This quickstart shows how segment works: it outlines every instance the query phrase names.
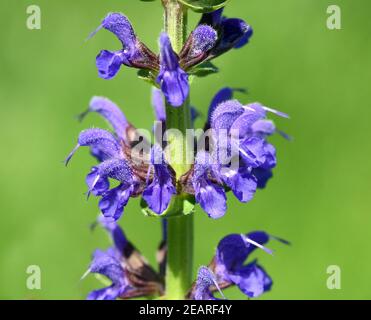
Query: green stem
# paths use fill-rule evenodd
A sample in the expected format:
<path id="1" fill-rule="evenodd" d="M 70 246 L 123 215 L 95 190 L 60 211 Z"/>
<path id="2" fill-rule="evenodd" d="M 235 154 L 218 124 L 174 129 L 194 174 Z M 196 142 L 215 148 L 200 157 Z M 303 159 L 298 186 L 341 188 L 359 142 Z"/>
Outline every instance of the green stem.
<path id="1" fill-rule="evenodd" d="M 176 0 L 163 0 L 164 5 L 165 9 L 165 30 L 169 36 L 171 40 L 174 51 L 178 53 L 180 52 L 183 46 L 186 39 L 187 33 L 187 9 Z"/>
<path id="2" fill-rule="evenodd" d="M 166 280 L 166 298 L 170 300 L 180 300 L 184 299 L 192 283 L 193 255 L 193 214 L 169 218 L 168 220 L 167 257 Z M 191 117 L 188 97 L 183 106 L 176 108 L 169 105 L 166 106 L 166 116 L 167 114 L 166 126 L 167 130 L 172 129 L 178 130 L 178 134 L 170 133 L 167 138 L 169 152 L 167 156 L 169 161 L 176 173 L 177 180 L 191 168 L 191 164 L 188 160 L 190 155 L 188 154 L 191 150 L 186 139 L 186 130 L 191 128 Z M 174 51 L 179 53 L 183 46 L 186 38 L 187 30 L 187 10 L 176 0 L 163 0 L 165 11 L 165 30 L 169 35 Z M 181 153 L 181 158 L 178 157 Z"/>
<path id="3" fill-rule="evenodd" d="M 193 276 L 192 277 L 193 261 L 193 214 L 191 215 L 181 216 L 168 219 L 168 237 L 167 241 L 168 245 L 166 276 L 166 298 L 169 300 L 184 300 L 187 293 L 191 288 Z"/>

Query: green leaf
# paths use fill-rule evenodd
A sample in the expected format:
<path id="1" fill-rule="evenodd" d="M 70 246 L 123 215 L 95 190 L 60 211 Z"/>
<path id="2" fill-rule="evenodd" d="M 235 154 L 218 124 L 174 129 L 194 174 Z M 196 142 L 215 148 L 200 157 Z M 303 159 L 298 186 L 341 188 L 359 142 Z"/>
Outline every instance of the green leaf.
<path id="1" fill-rule="evenodd" d="M 215 65 L 210 62 L 206 62 L 192 68 L 192 69 L 188 71 L 190 75 L 200 77 L 205 77 L 211 74 L 214 74 L 219 72 L 219 70 Z"/>
<path id="2" fill-rule="evenodd" d="M 181 195 L 173 196 L 171 201 L 168 207 L 161 215 L 157 214 L 150 209 L 149 208 L 146 202 L 142 199 L 140 204 L 142 211 L 146 216 L 153 217 L 172 217 L 191 214 L 194 212 L 195 204 L 195 200 L 193 196 L 186 194 Z"/>
<path id="3" fill-rule="evenodd" d="M 225 6 L 229 0 L 179 0 L 179 2 L 180 2 L 189 8 L 197 12 L 203 13 L 210 12 L 217 10 Z"/>

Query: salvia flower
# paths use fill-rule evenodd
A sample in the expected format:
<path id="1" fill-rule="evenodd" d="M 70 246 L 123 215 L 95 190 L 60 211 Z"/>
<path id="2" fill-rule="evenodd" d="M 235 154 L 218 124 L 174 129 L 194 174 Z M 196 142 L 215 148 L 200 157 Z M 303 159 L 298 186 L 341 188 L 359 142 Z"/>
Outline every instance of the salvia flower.
<path id="1" fill-rule="evenodd" d="M 176 191 L 173 180 L 174 180 L 174 174 L 170 170 L 168 165 L 164 157 L 162 150 L 157 144 L 151 149 L 151 164 L 149 170 L 153 171 L 153 178 L 151 183 L 147 185 L 147 186 L 143 192 L 143 198 L 148 204 L 150 209 L 156 213 L 160 214 L 166 210 L 170 202 L 173 195 L 176 194 Z"/>
<path id="2" fill-rule="evenodd" d="M 99 220 L 100 224 L 107 230 L 114 245 L 105 251 L 100 250 L 96 250 L 93 255 L 93 259 L 87 272 L 83 277 L 85 277 L 90 273 L 99 274 L 107 278 L 111 281 L 111 285 L 102 289 L 92 291 L 87 298 L 89 300 L 114 300 L 118 298 L 123 299 L 146 296 L 157 294 L 162 294 L 163 290 L 163 277 L 155 272 L 140 253 L 128 240 L 122 230 L 115 221 L 102 217 Z"/>
<path id="3" fill-rule="evenodd" d="M 112 79 L 118 72 L 122 65 L 150 71 L 154 73 L 158 73 L 156 81 L 161 88 L 169 104 L 175 107 L 181 106 L 187 97 L 189 92 L 188 73 L 182 68 L 188 68 L 206 59 L 205 53 L 213 47 L 216 41 L 216 31 L 208 26 L 199 27 L 191 34 L 189 42 L 188 58 L 186 58 L 182 66 L 180 64 L 180 58 L 173 50 L 167 34 L 163 33 L 160 37 L 160 54 L 156 55 L 138 39 L 130 22 L 126 16 L 120 13 L 110 13 L 103 20 L 101 24 L 98 28 L 91 36 L 103 28 L 113 33 L 120 41 L 123 47 L 121 50 L 116 51 L 102 50 L 96 58 L 96 63 L 99 76 L 105 79 Z"/>
<path id="4" fill-rule="evenodd" d="M 109 13 L 104 19 L 99 27 L 91 36 L 92 36 L 98 31 L 103 28 L 113 33 L 120 41 L 123 47 L 121 50 L 115 51 L 102 50 L 96 58 L 96 63 L 99 75 L 101 77 L 105 79 L 112 79 L 117 73 L 122 65 L 143 69 L 151 69 L 156 70 L 158 64 L 156 55 L 151 51 L 138 39 L 130 22 L 127 17 L 119 13 Z"/>
<path id="5" fill-rule="evenodd" d="M 205 25 L 200 25 L 194 30 L 189 38 L 191 41 L 188 57 L 192 58 L 196 58 L 206 54 L 213 48 L 217 40 L 217 33 L 214 29 L 209 26 Z"/>
<path id="6" fill-rule="evenodd" d="M 224 7 L 218 10 L 210 13 L 204 13 L 201 19 L 200 24 L 205 24 L 211 26 L 218 31 L 218 40 L 211 52 L 209 58 L 210 59 L 214 58 L 234 48 L 236 49 L 241 48 L 246 45 L 249 41 L 253 33 L 251 26 L 241 19 L 233 18 L 227 18 L 223 16 Z"/>
<path id="7" fill-rule="evenodd" d="M 191 299 L 198 300 L 217 300 L 212 293 L 219 291 L 224 299 L 224 296 L 221 290 L 232 286 L 237 286 L 248 298 L 255 298 L 270 290 L 272 285 L 272 280 L 263 268 L 254 260 L 246 264 L 244 263 L 257 248 L 260 248 L 272 255 L 272 251 L 263 246 L 271 239 L 276 239 L 284 243 L 288 244 L 286 241 L 273 237 L 262 231 L 258 231 L 243 235 L 233 234 L 227 236 L 220 241 L 217 248 L 215 256 L 208 267 L 200 267 L 197 279 L 189 295 Z"/>
<path id="8" fill-rule="evenodd" d="M 82 121 L 90 112 L 95 112 L 103 116 L 107 121 L 111 125 L 114 132 L 119 138 L 125 140 L 126 138 L 126 132 L 129 125 L 128 121 L 123 113 L 120 108 L 107 98 L 101 97 L 93 97 L 90 102 L 88 110 L 79 115 L 79 120 Z"/>
<path id="9" fill-rule="evenodd" d="M 146 260 L 127 238 L 120 226 L 114 221 L 101 216 L 98 220 L 108 233 L 113 245 L 105 251 L 98 250 L 94 252 L 92 261 L 88 270 L 83 277 L 84 278 L 90 273 L 102 275 L 110 280 L 111 284 L 104 288 L 92 291 L 87 298 L 91 300 L 103 300 L 128 299 L 136 297 L 145 297 L 164 294 L 164 281 L 165 271 L 164 266 L 167 254 L 166 220 L 162 223 L 163 231 L 163 237 L 157 254 L 159 267 L 159 273 L 155 272 Z M 220 300 L 213 295 L 218 291 L 222 299 L 226 299 L 222 290 L 236 285 L 248 298 L 255 298 L 270 290 L 272 285 L 272 280 L 263 268 L 254 260 L 246 262 L 258 247 L 269 254 L 273 252 L 264 246 L 271 238 L 286 244 L 290 244 L 286 241 L 272 236 L 262 231 L 256 231 L 245 235 L 231 234 L 222 239 L 217 246 L 216 253 L 209 265 L 200 267 L 197 277 L 186 298 L 194 300 Z"/>
<path id="10" fill-rule="evenodd" d="M 192 67 L 206 60 L 209 56 L 210 51 L 213 49 L 217 41 L 218 36 L 216 30 L 210 26 L 206 25 L 199 25 L 189 36 L 184 46 L 179 54 L 180 60 L 180 64 L 187 70 Z"/>
<path id="11" fill-rule="evenodd" d="M 69 161 L 77 149 L 81 146 L 86 146 L 90 147 L 92 153 L 101 163 L 93 167 L 85 179 L 88 186 L 88 195 L 92 194 L 96 196 L 102 196 L 99 205 L 102 212 L 106 217 L 110 217 L 117 220 L 121 215 L 126 204 L 135 191 L 137 183 L 132 170 L 128 162 L 125 158 L 121 149 L 120 143 L 113 135 L 106 131 L 101 129 L 88 129 L 79 134 L 78 144 L 73 151 L 67 158 L 66 163 Z M 111 189 L 109 179 L 114 179 L 120 182 L 119 186 Z"/>
<path id="12" fill-rule="evenodd" d="M 215 260 L 215 273 L 220 281 L 238 286 L 241 291 L 246 295 L 251 298 L 257 297 L 266 291 L 270 290 L 272 285 L 272 280 L 261 266 L 257 264 L 256 260 L 246 264 L 244 264 L 252 252 L 256 250 L 256 248 L 260 248 L 270 254 L 273 252 L 263 246 L 269 241 L 270 237 L 266 232 L 253 232 L 246 235 L 230 235 L 221 240 L 218 245 Z"/>
<path id="13" fill-rule="evenodd" d="M 242 105 L 238 100 L 232 100 L 234 90 L 230 88 L 224 88 L 213 98 L 209 111 L 208 121 L 205 127 L 212 129 L 213 134 L 205 150 L 200 150 L 196 156 L 192 179 L 196 200 L 211 218 L 221 218 L 225 213 L 227 208 L 226 204 L 225 189 L 230 189 L 239 200 L 245 203 L 252 200 L 257 188 L 264 188 L 268 180 L 272 175 L 272 170 L 276 165 L 276 150 L 266 139 L 277 131 L 273 122 L 267 119 L 267 113 L 272 112 L 279 116 L 287 117 L 287 115 L 257 103 Z"/>
<path id="14" fill-rule="evenodd" d="M 167 34 L 163 33 L 160 38 L 160 46 L 161 50 L 160 59 L 160 72 L 157 78 L 157 82 L 161 87 L 163 93 L 170 104 L 175 107 L 180 107 L 184 102 L 188 96 L 189 90 L 188 74 L 180 67 L 177 55 L 173 50 L 170 40 Z"/>
<path id="15" fill-rule="evenodd" d="M 122 267 L 120 262 L 115 255 L 115 252 L 112 250 L 102 251 L 97 249 L 94 253 L 92 262 L 88 271 L 92 273 L 97 273 L 103 275 L 112 281 L 112 284 L 108 287 L 98 290 L 92 292 L 88 295 L 87 300 L 114 300 L 123 295 L 130 289 L 129 285 L 126 278 L 124 269 Z"/>
<path id="16" fill-rule="evenodd" d="M 199 64 L 207 59 L 211 50 L 215 46 L 217 39 L 217 33 L 212 27 L 204 25 L 200 25 L 190 34 L 186 42 L 178 56 L 173 49 L 169 38 L 166 33 L 162 33 L 160 37 L 160 72 L 157 78 L 157 82 L 160 86 L 167 100 L 172 106 L 177 107 L 181 106 L 185 101 L 189 93 L 189 84 L 187 70 Z"/>
<path id="17" fill-rule="evenodd" d="M 66 159 L 66 165 L 80 147 L 89 147 L 93 156 L 99 161 L 98 165 L 93 166 L 86 178 L 86 182 L 88 186 L 88 195 L 92 194 L 101 198 L 99 202 L 99 207 L 104 216 L 116 220 L 120 218 L 130 197 L 136 197 L 142 194 L 149 206 L 155 213 L 160 214 L 165 211 L 172 197 L 176 192 L 173 181 L 175 176 L 164 159 L 161 148 L 152 147 L 150 163 L 143 161 L 137 164 L 132 158 L 133 136 L 135 137 L 135 129 L 130 125 L 117 105 L 105 98 L 95 96 L 91 101 L 89 109 L 79 117 L 84 118 L 89 112 L 97 112 L 105 118 L 112 126 L 114 133 L 101 129 L 88 129 L 81 132 L 76 146 Z M 109 179 L 117 180 L 120 184 L 111 189 Z"/>
<path id="18" fill-rule="evenodd" d="M 194 291 L 192 293 L 192 298 L 195 300 L 218 300 L 218 299 L 214 297 L 212 290 L 211 292 L 211 287 L 214 287 L 219 291 L 223 298 L 225 298 L 219 286 L 216 278 L 214 274 L 208 267 L 203 266 L 199 268 L 196 282 Z"/>
<path id="19" fill-rule="evenodd" d="M 109 13 L 103 20 L 101 24 L 91 36 L 95 35 L 102 28 L 111 32 L 121 41 L 122 49 L 116 51 L 102 50 L 96 58 L 96 63 L 99 76 L 105 79 L 111 79 L 116 76 L 122 65 L 148 71 L 148 79 L 160 87 L 167 101 L 171 106 L 176 107 L 183 105 L 189 94 L 189 73 L 197 66 L 222 54 L 232 48 L 240 47 L 247 43 L 253 31 L 242 19 L 227 19 L 221 16 L 223 11 L 219 10 L 210 14 L 205 14 L 200 23 L 190 34 L 183 48 L 178 53 L 173 50 L 169 37 L 166 33 L 162 33 L 159 40 L 160 50 L 158 56 L 139 40 L 132 25 L 126 16 L 120 13 Z"/>
<path id="20" fill-rule="evenodd" d="M 207 213 L 211 217 L 215 219 L 222 217 L 225 213 L 227 208 L 226 201 L 226 196 L 224 188 L 220 185 L 219 174 L 212 162 L 211 155 L 204 151 L 200 151 L 197 155 L 194 168 L 193 183 L 196 199 L 196 200 Z"/>

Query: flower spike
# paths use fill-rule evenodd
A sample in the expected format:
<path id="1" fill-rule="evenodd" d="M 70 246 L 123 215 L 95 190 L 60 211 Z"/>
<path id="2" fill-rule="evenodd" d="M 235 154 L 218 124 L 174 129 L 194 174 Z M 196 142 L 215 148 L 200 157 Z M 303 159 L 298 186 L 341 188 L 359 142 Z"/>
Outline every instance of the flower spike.
<path id="1" fill-rule="evenodd" d="M 65 160 L 66 166 L 80 147 L 88 147 L 91 154 L 97 161 L 86 176 L 87 194 L 96 196 L 101 214 L 97 222 L 108 232 L 112 246 L 106 250 L 95 250 L 90 264 L 82 279 L 91 273 L 99 274 L 111 282 L 103 288 L 90 292 L 87 298 L 91 300 L 110 300 L 143 297 L 182 298 L 200 300 L 215 300 L 226 299 L 222 290 L 235 286 L 245 295 L 250 298 L 258 297 L 272 288 L 273 281 L 263 267 L 250 256 L 259 249 L 273 256 L 273 251 L 265 245 L 272 239 L 288 244 L 285 240 L 274 237 L 263 231 L 228 235 L 221 240 L 209 265 L 200 267 L 196 279 L 191 288 L 184 288 L 184 281 L 178 282 L 167 271 L 182 274 L 186 280 L 191 273 L 193 224 L 184 217 L 194 214 L 196 202 L 211 219 L 220 219 L 227 213 L 227 193 L 231 192 L 243 204 L 253 199 L 258 189 L 265 188 L 277 164 L 276 149 L 268 140 L 276 133 L 288 138 L 269 117 L 272 113 L 283 118 L 290 118 L 286 114 L 257 102 L 245 104 L 234 98 L 234 92 L 247 92 L 243 89 L 224 87 L 212 98 L 204 126 L 204 132 L 195 131 L 193 136 L 188 136 L 198 116 L 203 117 L 190 102 L 190 85 L 195 77 L 204 77 L 220 70 L 210 61 L 231 50 L 244 47 L 250 40 L 253 34 L 251 26 L 242 19 L 223 17 L 223 8 L 211 12 L 207 11 L 223 7 L 228 1 L 213 2 L 203 1 L 193 5 L 190 1 L 174 1 L 162 0 L 165 11 L 165 31 L 159 36 L 159 53 L 155 54 L 139 39 L 129 19 L 121 13 L 109 13 L 89 38 L 93 37 L 102 29 L 109 31 L 121 42 L 117 51 L 101 50 L 95 59 L 98 75 L 104 79 L 113 79 L 123 66 L 139 69 L 137 75 L 152 85 L 152 106 L 157 120 L 152 128 L 152 135 L 149 139 L 144 131 L 135 128 L 116 104 L 107 98 L 95 96 L 91 100 L 87 109 L 77 117 L 81 121 L 92 111 L 103 117 L 111 127 L 111 131 L 95 128 L 80 131 L 77 143 Z M 130 199 L 138 197 L 144 215 L 160 218 L 162 228 L 162 237 L 156 256 L 158 267 L 156 271 L 128 239 L 118 223 Z M 205 12 L 196 28 L 186 37 L 187 24 L 185 19 L 186 7 Z M 172 158 L 179 155 L 187 163 L 179 163 Z M 173 132 L 185 135 L 178 138 Z"/>

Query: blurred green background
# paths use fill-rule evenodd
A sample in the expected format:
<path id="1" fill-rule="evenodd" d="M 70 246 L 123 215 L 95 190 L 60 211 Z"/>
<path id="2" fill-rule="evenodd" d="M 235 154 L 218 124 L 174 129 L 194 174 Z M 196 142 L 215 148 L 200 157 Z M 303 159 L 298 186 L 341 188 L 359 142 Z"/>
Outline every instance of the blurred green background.
<path id="1" fill-rule="evenodd" d="M 259 259 L 274 280 L 273 290 L 261 299 L 371 299 L 371 260 L 370 133 L 371 107 L 369 101 L 371 66 L 370 18 L 371 2 L 367 0 L 344 1 L 304 0 L 232 0 L 226 11 L 226 15 L 244 18 L 253 26 L 255 34 L 248 46 L 224 56 L 215 61 L 222 71 L 217 75 L 195 81 L 192 88 L 192 101 L 205 115 L 212 95 L 224 85 L 249 88 L 249 96 L 238 96 L 245 102 L 258 101 L 290 114 L 291 120 L 277 119 L 278 127 L 293 136 L 293 142 L 288 142 L 278 137 L 273 140 L 278 149 L 279 165 L 267 189 L 259 192 L 252 203 L 243 205 L 230 196 L 228 213 L 224 219 L 212 222 L 200 209 L 196 213 L 196 249 L 195 268 L 208 263 L 219 240 L 226 234 L 263 230 L 292 241 L 290 248 L 276 243 L 269 244 L 276 252 L 274 257 L 258 252 Z M 77 154 L 67 170 L 61 162 L 75 144 L 79 131 L 90 126 L 107 127 L 97 115 L 90 115 L 82 125 L 73 118 L 86 108 L 92 95 L 107 96 L 121 106 L 127 116 L 137 127 L 146 128 L 152 124 L 149 86 L 136 78 L 136 71 L 126 68 L 111 82 L 96 77 L 95 56 L 102 49 L 117 49 L 121 46 L 113 35 L 101 30 L 89 43 L 84 41 L 109 11 L 122 11 L 130 18 L 138 34 L 145 43 L 157 51 L 157 39 L 162 27 L 162 9 L 158 2 L 146 3 L 133 0 L 28 0 L 1 0 L 0 7 L 2 26 L 0 30 L 0 130 L 3 143 L 0 170 L 0 299 L 83 299 L 89 291 L 101 286 L 92 275 L 82 282 L 79 278 L 87 269 L 94 248 L 106 248 L 109 243 L 103 230 L 90 231 L 89 226 L 98 214 L 96 199 L 85 200 L 85 175 L 95 162 L 84 148 Z M 130 238 L 152 262 L 160 236 L 159 221 L 143 217 L 136 201 L 131 201 L 121 222 Z M 342 31 L 332 31 L 326 28 L 326 8 L 332 3 L 342 8 Z M 42 30 L 26 29 L 26 7 L 32 4 L 40 5 L 42 13 Z M 39 264 L 42 274 L 42 289 L 31 291 L 26 288 L 26 267 Z M 339 265 L 342 271 L 341 290 L 329 290 L 326 285 L 328 265 Z M 224 292 L 228 298 L 243 298 L 234 289 Z M 198 15 L 191 13 L 190 28 L 197 22 Z"/>

